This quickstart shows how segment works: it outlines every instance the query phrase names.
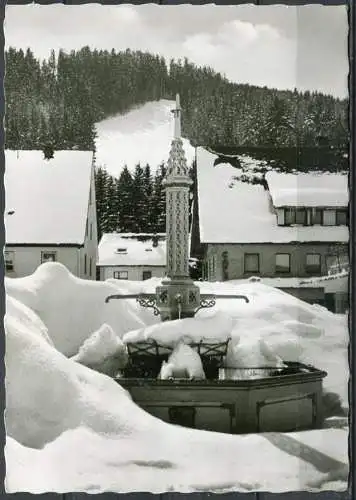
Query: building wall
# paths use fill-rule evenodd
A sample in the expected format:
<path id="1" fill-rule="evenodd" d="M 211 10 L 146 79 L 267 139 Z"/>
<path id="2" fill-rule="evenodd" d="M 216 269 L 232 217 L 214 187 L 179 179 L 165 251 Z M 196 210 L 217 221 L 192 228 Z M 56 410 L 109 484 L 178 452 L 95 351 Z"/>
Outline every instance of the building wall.
<path id="1" fill-rule="evenodd" d="M 100 280 L 103 281 L 114 278 L 114 272 L 119 271 L 123 271 L 128 273 L 128 280 L 135 281 L 143 281 L 143 271 L 152 271 L 152 277 L 156 277 L 160 278 L 164 277 L 166 270 L 165 266 L 100 266 Z"/>
<path id="2" fill-rule="evenodd" d="M 80 261 L 80 278 L 96 280 L 96 266 L 97 258 L 98 240 L 97 229 L 96 206 L 94 169 L 92 169 L 91 186 L 90 193 L 88 193 L 88 207 L 87 222 L 85 230 L 85 235 L 84 246 L 81 250 Z"/>
<path id="3" fill-rule="evenodd" d="M 16 247 L 6 246 L 5 250 L 13 252 L 14 258 L 14 271 L 5 271 L 6 276 L 14 278 L 27 276 L 32 274 L 41 264 L 41 260 L 42 252 L 56 252 L 56 261 L 61 263 L 66 266 L 69 271 L 75 275 L 79 276 L 80 249 L 73 247 L 28 247 L 30 246 Z"/>
<path id="4" fill-rule="evenodd" d="M 223 264 L 223 253 L 228 252 L 227 280 L 248 278 L 252 273 L 245 273 L 244 266 L 244 254 L 247 253 L 259 254 L 259 272 L 253 274 L 262 277 L 309 277 L 314 275 L 306 271 L 306 255 L 315 253 L 321 255 L 321 270 L 320 275 L 327 275 L 326 257 L 330 255 L 330 243 L 299 243 L 281 244 L 270 243 L 266 244 L 206 244 L 205 257 L 204 256 L 205 277 L 210 281 L 224 281 Z M 285 253 L 290 254 L 290 273 L 276 273 L 275 266 L 276 254 Z"/>

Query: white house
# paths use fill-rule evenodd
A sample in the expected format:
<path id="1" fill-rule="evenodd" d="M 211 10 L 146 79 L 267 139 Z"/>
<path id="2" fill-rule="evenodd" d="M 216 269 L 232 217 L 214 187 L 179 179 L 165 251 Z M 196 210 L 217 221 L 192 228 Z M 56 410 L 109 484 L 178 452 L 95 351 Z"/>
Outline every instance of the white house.
<path id="1" fill-rule="evenodd" d="M 5 155 L 5 225 L 6 235 L 5 258 L 5 274 L 10 277 L 22 277 L 33 273 L 40 264 L 49 261 L 57 261 L 63 264 L 76 276 L 87 279 L 96 279 L 97 241 L 97 231 L 93 153 L 88 151 L 55 151 L 52 159 L 45 159 L 43 151 L 18 151 L 6 150 Z"/>
<path id="2" fill-rule="evenodd" d="M 166 267 L 166 238 L 165 234 L 152 234 L 144 233 L 140 234 L 130 233 L 105 233 L 101 238 L 98 249 L 98 260 L 97 264 L 99 271 L 100 280 L 105 280 L 110 278 L 137 281 L 149 279 L 152 277 L 164 278 Z"/>
<path id="3" fill-rule="evenodd" d="M 237 178 L 241 172 L 228 163 L 215 164 L 217 156 L 203 148 L 197 148 L 196 174 L 197 184 L 193 214 L 192 239 L 192 255 L 202 258 L 204 277 L 210 281 L 238 280 L 256 276 L 265 279 L 274 279 L 280 288 L 287 288 L 307 300 L 309 293 L 311 301 L 321 301 L 314 284 L 310 288 L 295 286 L 295 278 L 303 279 L 328 274 L 328 270 L 336 258 L 336 250 L 347 253 L 349 236 L 348 227 L 348 176 L 344 174 L 284 174 L 269 170 L 262 185 L 243 182 Z"/>

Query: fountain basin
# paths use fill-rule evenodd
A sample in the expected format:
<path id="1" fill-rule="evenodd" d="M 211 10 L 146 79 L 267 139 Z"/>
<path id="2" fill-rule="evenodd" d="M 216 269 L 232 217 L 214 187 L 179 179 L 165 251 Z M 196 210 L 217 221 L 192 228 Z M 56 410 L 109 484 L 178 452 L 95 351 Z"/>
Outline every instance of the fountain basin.
<path id="1" fill-rule="evenodd" d="M 134 401 L 147 412 L 166 422 L 194 428 L 233 434 L 255 432 L 287 432 L 321 427 L 323 421 L 322 410 L 322 380 L 328 374 L 313 367 L 293 362 L 293 369 L 283 373 L 274 370 L 271 374 L 260 378 L 249 378 L 237 380 L 195 380 L 181 379 L 163 380 L 152 378 L 142 378 L 126 377 L 116 379 L 119 384 L 129 391 Z"/>

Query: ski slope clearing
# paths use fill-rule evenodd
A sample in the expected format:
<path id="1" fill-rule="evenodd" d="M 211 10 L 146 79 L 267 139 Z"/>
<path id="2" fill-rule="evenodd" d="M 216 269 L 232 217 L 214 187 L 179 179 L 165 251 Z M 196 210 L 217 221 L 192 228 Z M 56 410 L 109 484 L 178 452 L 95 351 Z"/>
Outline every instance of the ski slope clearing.
<path id="1" fill-rule="evenodd" d="M 60 263 L 43 264 L 31 277 L 17 279 L 6 279 L 7 309 L 5 320 L 6 342 L 6 492 L 50 492 L 118 492 L 147 491 L 157 493 L 168 491 L 197 492 L 266 491 L 278 492 L 294 490 L 346 489 L 348 473 L 348 432 L 345 424 L 319 430 L 281 434 L 228 435 L 182 428 L 161 422 L 137 407 L 123 388 L 109 377 L 85 366 L 100 364 L 100 352 L 106 364 L 109 353 L 116 357 L 121 352 L 125 337 L 147 331 L 152 335 L 160 335 L 160 323 L 148 312 L 139 308 L 133 300 L 123 305 L 119 300 L 105 305 L 105 296 L 109 293 L 151 291 L 160 280 L 145 282 L 91 282 L 75 278 Z M 312 358 L 316 364 L 329 371 L 327 390 L 335 390 L 340 398 L 345 398 L 344 390 L 347 385 L 347 325 L 344 317 L 334 315 L 319 307 L 310 306 L 281 292 L 261 284 L 237 285 L 201 283 L 203 291 L 247 293 L 251 300 L 250 305 L 229 300 L 220 300 L 215 311 L 206 311 L 197 317 L 197 322 L 205 321 L 219 327 L 219 317 L 230 316 L 230 325 L 240 336 L 236 349 L 243 341 L 244 353 L 262 352 L 261 340 L 269 347 L 263 352 L 268 356 L 277 351 L 284 335 L 286 342 L 291 337 L 301 345 L 301 359 Z M 185 320 L 170 323 L 172 335 L 178 339 Z M 229 333 L 227 320 L 216 333 Z M 248 338 L 254 339 L 249 349 L 245 346 Z"/>
<path id="2" fill-rule="evenodd" d="M 175 101 L 167 100 L 161 100 L 153 102 L 149 102 L 122 115 L 117 115 L 96 124 L 97 137 L 96 142 L 96 165 L 104 167 L 112 175 L 118 178 L 125 164 L 132 173 L 135 167 L 139 162 L 143 167 L 148 163 L 153 174 L 163 162 L 168 162 L 170 147 L 173 136 L 173 122 L 171 110 L 175 108 Z M 194 149 L 187 139 L 182 139 L 188 165 L 192 163 L 194 156 Z"/>

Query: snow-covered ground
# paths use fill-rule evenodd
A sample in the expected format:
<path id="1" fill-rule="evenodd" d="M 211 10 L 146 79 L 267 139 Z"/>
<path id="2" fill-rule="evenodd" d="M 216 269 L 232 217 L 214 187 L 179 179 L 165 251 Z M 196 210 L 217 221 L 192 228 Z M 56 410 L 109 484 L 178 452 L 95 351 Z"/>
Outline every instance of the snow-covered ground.
<path id="1" fill-rule="evenodd" d="M 347 358 L 348 333 L 346 317 L 335 315 L 318 306 L 308 305 L 285 293 L 262 284 L 200 283 L 203 292 L 248 294 L 250 303 L 219 299 L 215 310 L 200 311 L 194 321 L 189 319 L 162 324 L 148 311 L 140 308 L 134 301 L 104 303 L 105 297 L 112 293 L 152 291 L 160 280 L 154 279 L 143 282 L 89 282 L 74 277 L 59 263 L 46 263 L 30 277 L 6 280 L 7 310 L 5 320 L 6 342 L 6 489 L 9 493 L 24 491 L 35 493 L 79 491 L 96 492 L 163 491 L 200 492 L 316 490 L 321 489 L 346 489 L 348 473 L 348 431 L 345 423 L 332 419 L 326 429 L 284 434 L 268 433 L 235 436 L 183 428 L 167 424 L 149 415 L 134 404 L 126 391 L 109 377 L 85 366 L 101 369 L 112 359 L 123 360 L 123 341 L 153 337 L 162 340 L 168 335 L 176 341 L 187 335 L 197 339 L 203 334 L 223 338 L 230 334 L 234 340 L 229 362 L 239 366 L 263 361 L 277 356 L 298 358 L 328 371 L 324 386 L 326 392 L 340 399 L 342 407 L 347 408 L 348 363 Z"/>
<path id="2" fill-rule="evenodd" d="M 126 164 L 131 172 L 139 162 L 143 167 L 148 163 L 153 174 L 161 163 L 168 160 L 171 142 L 173 137 L 173 122 L 171 110 L 175 108 L 175 102 L 170 100 L 161 100 L 159 101 L 149 102 L 122 115 L 117 115 L 100 122 L 96 126 L 97 133 L 96 144 L 96 165 L 105 167 L 111 175 L 118 177 Z M 182 139 L 188 165 L 192 163 L 195 152 L 188 140 Z"/>

